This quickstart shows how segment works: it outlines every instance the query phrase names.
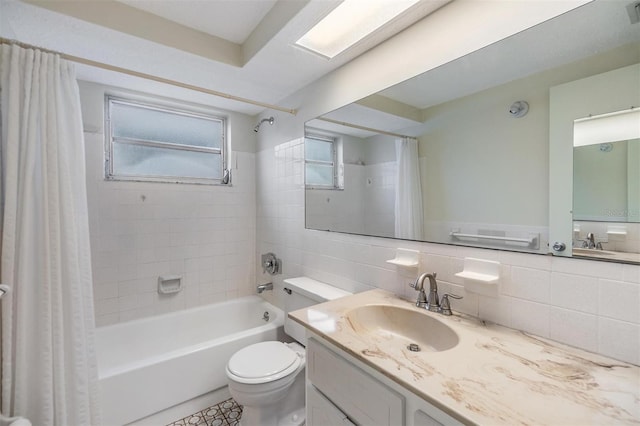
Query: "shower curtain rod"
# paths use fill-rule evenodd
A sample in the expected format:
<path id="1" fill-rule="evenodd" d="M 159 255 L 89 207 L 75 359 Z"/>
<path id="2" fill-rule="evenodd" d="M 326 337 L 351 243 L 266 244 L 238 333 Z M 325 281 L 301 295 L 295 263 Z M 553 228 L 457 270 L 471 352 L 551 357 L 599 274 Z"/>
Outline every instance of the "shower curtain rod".
<path id="1" fill-rule="evenodd" d="M 346 122 L 331 119 L 322 117 L 318 117 L 315 119 L 322 121 L 345 126 L 362 130 L 374 132 L 390 136 L 405 138 L 410 138 L 415 139 L 415 137 L 405 135 L 381 130 L 373 128 L 358 125 Z"/>
<path id="2" fill-rule="evenodd" d="M 67 54 L 35 46 L 15 40 L 7 39 L 0 36 L 0 44 L 14 44 L 27 49 L 37 49 L 49 53 L 55 54 L 66 60 L 77 63 L 91 66 L 153 81 L 174 86 L 236 101 L 296 115 L 296 110 L 236 96 L 222 92 L 216 91 L 193 85 L 128 69 Z"/>

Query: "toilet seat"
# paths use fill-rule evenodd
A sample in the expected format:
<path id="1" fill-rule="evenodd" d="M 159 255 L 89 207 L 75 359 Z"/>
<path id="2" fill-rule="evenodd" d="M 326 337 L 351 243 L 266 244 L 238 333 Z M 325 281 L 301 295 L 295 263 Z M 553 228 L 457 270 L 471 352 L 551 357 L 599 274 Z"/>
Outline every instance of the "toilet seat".
<path id="1" fill-rule="evenodd" d="M 296 371 L 299 367 L 302 361 L 300 355 L 283 343 L 276 341 L 268 341 L 250 345 L 240 350 L 233 355 L 229 361 L 227 367 L 228 374 L 236 381 L 240 383 L 253 384 L 265 383 L 277 380 L 287 376 Z"/>

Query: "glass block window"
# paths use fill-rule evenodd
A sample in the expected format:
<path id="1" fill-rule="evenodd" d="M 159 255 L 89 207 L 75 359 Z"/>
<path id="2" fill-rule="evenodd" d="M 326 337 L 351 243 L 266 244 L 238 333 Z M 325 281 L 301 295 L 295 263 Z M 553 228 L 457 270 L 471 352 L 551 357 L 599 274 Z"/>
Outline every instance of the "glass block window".
<path id="1" fill-rule="evenodd" d="M 107 149 L 105 169 L 107 179 L 215 184 L 220 183 L 229 183 L 225 170 L 225 134 L 226 122 L 224 118 L 215 116 L 141 103 L 133 101 L 107 97 L 106 108 Z"/>
<path id="2" fill-rule="evenodd" d="M 310 135 L 306 135 L 305 140 L 305 181 L 308 188 L 338 188 L 337 157 L 337 147 L 336 140 L 329 137 Z"/>

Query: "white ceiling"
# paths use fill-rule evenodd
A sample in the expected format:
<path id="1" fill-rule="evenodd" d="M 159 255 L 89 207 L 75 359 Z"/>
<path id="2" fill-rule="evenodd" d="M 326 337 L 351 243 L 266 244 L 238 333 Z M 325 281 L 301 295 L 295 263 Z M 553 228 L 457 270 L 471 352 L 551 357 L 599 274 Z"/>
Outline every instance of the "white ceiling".
<path id="1" fill-rule="evenodd" d="M 218 0 L 214 1 L 198 0 L 117 0 L 125 4 L 206 33 L 215 36 L 240 44 L 244 43 L 252 32 L 277 2 L 277 0 Z"/>
<path id="2" fill-rule="evenodd" d="M 338 4 L 338 0 L 56 0 L 0 0 L 0 36 L 48 49 L 224 93 L 294 109 L 300 105 L 279 105 L 283 100 L 307 85 L 344 64 L 442 6 L 451 0 L 423 0 L 412 10 L 369 39 L 331 60 L 326 59 L 295 46 L 295 41 Z M 264 108 L 182 89 L 80 64 L 76 69 L 80 79 L 207 104 L 252 115 L 261 113 Z"/>
<path id="3" fill-rule="evenodd" d="M 494 44 L 380 92 L 376 95 L 403 103 L 420 110 L 425 114 L 427 108 L 469 95 L 544 71 L 553 69 L 618 47 L 640 42 L 640 23 L 632 24 L 626 10 L 627 0 L 605 0 L 590 3 Z M 427 123 L 417 125 L 381 109 L 365 108 L 355 103 L 323 115 L 331 119 L 390 132 L 413 136 L 423 133 Z M 364 138 L 372 136 L 376 133 L 315 121 L 308 124 L 315 127 Z M 630 50 L 636 49 L 635 57 L 640 56 L 638 44 Z"/>

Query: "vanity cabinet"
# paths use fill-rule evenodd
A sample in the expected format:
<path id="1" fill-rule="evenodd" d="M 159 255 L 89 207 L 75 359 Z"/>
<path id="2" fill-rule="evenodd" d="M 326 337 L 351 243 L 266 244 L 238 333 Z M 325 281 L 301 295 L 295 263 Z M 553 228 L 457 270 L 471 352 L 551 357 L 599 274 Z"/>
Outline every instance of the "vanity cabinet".
<path id="1" fill-rule="evenodd" d="M 389 425 L 428 426 L 445 424 L 450 425 L 461 425 L 461 423 L 396 383 L 335 346 L 310 333 L 307 346 L 307 422 L 307 426 L 352 425 Z"/>
<path id="2" fill-rule="evenodd" d="M 316 339 L 309 339 L 307 349 L 307 379 L 318 391 L 331 401 L 356 424 L 397 425 L 404 423 L 404 398 L 346 360 L 335 352 L 322 345 Z"/>

